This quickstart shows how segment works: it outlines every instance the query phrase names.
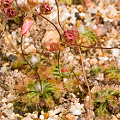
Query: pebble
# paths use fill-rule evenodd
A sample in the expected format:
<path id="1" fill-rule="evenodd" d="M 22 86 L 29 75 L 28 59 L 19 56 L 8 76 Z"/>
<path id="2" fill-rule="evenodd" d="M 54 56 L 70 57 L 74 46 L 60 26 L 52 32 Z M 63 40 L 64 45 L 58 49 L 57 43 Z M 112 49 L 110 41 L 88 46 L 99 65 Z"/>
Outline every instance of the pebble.
<path id="1" fill-rule="evenodd" d="M 110 120 L 118 120 L 116 116 L 114 115 L 112 115 L 112 119 Z"/>
<path id="2" fill-rule="evenodd" d="M 40 119 L 43 120 L 44 118 L 44 116 L 42 115 L 40 115 Z"/>
<path id="3" fill-rule="evenodd" d="M 66 117 L 68 120 L 73 120 L 74 117 L 75 119 L 75 115 L 71 114 L 67 114 Z"/>
<path id="4" fill-rule="evenodd" d="M 38 58 L 35 56 L 33 54 L 31 60 L 32 64 L 36 64 L 38 62 Z"/>
<path id="5" fill-rule="evenodd" d="M 56 118 L 52 117 L 50 117 L 46 120 L 56 120 Z"/>
<path id="6" fill-rule="evenodd" d="M 73 111 L 72 114 L 75 115 L 81 115 L 82 111 L 77 109 Z"/>
<path id="7" fill-rule="evenodd" d="M 34 45 L 32 44 L 25 49 L 26 54 L 31 53 L 36 53 L 36 49 Z"/>
<path id="8" fill-rule="evenodd" d="M 0 72 L 0 76 L 4 73 Z"/>
<path id="9" fill-rule="evenodd" d="M 120 119 L 120 113 L 118 113 L 117 116 L 118 119 Z"/>
<path id="10" fill-rule="evenodd" d="M 55 115 L 55 112 L 53 110 L 49 110 L 51 111 L 48 111 L 49 116 L 51 117 Z"/>
<path id="11" fill-rule="evenodd" d="M 116 8 L 114 8 L 110 10 L 107 15 L 109 18 L 113 18 L 117 16 L 118 16 L 118 14 Z"/>
<path id="12" fill-rule="evenodd" d="M 7 108 L 11 108 L 13 105 L 13 103 L 8 103 Z"/>
<path id="13" fill-rule="evenodd" d="M 16 61 L 17 59 L 17 57 L 12 54 L 10 54 L 8 58 L 9 61 Z"/>
<path id="14" fill-rule="evenodd" d="M 15 113 L 12 113 L 9 118 L 12 120 L 16 119 L 15 118 Z"/>
<path id="15" fill-rule="evenodd" d="M 117 25 L 120 26 L 120 22 L 119 20 Z"/>
<path id="16" fill-rule="evenodd" d="M 42 40 L 42 44 L 45 45 L 43 46 L 49 50 L 50 48 L 50 44 L 54 42 L 57 43 L 59 42 L 59 39 L 60 37 L 57 31 L 55 30 L 53 31 L 46 31 L 46 32 Z"/>
<path id="17" fill-rule="evenodd" d="M 9 101 L 5 98 L 4 98 L 0 101 L 2 102 L 4 102 L 2 103 Z"/>
<path id="18" fill-rule="evenodd" d="M 114 49 L 110 50 L 112 51 L 112 56 L 115 57 L 119 57 L 119 53 L 120 53 L 119 49 Z"/>
<path id="19" fill-rule="evenodd" d="M 49 115 L 48 113 L 44 113 L 44 119 L 47 119 Z"/>
<path id="20" fill-rule="evenodd" d="M 89 60 L 90 65 L 94 65 L 98 63 L 98 60 L 95 58 Z"/>
<path id="21" fill-rule="evenodd" d="M 34 120 L 30 118 L 28 118 L 30 117 L 26 117 L 21 120 Z"/>

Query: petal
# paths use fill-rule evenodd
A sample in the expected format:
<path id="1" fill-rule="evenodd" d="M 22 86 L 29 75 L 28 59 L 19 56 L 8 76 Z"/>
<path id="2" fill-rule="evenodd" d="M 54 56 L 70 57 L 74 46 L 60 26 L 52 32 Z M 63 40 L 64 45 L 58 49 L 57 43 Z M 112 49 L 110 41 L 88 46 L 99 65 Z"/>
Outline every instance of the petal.
<path id="1" fill-rule="evenodd" d="M 22 30 L 22 34 L 26 34 L 31 27 L 33 23 L 33 21 L 31 20 L 27 20 L 23 23 Z"/>

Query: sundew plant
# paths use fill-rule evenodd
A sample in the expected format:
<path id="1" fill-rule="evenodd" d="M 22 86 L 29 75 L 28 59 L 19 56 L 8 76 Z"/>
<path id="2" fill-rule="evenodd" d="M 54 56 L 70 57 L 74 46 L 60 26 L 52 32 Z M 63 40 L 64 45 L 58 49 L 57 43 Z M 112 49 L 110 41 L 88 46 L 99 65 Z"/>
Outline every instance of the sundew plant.
<path id="1" fill-rule="evenodd" d="M 37 110 L 40 109 L 45 109 L 50 106 L 45 105 L 49 102 L 52 107 L 54 99 L 58 99 L 60 98 L 60 94 L 58 93 L 61 89 L 57 87 L 60 82 L 65 77 L 69 79 L 68 83 L 66 83 L 67 89 L 69 89 L 69 93 L 73 85 L 70 78 L 76 79 L 77 83 L 84 93 L 88 96 L 89 96 L 89 105 L 87 109 L 86 107 L 86 115 L 85 119 L 87 120 L 90 118 L 91 114 L 92 99 L 91 94 L 89 82 L 87 78 L 86 72 L 85 70 L 83 57 L 82 53 L 83 53 L 87 50 L 94 48 L 95 49 L 115 49 L 115 48 L 119 49 L 118 47 L 108 48 L 103 47 L 99 45 L 98 47 L 97 44 L 99 40 L 99 39 L 96 34 L 91 28 L 85 27 L 84 31 L 79 31 L 79 27 L 76 25 L 70 29 L 64 29 L 64 28 L 61 24 L 60 20 L 60 15 L 59 5 L 57 0 L 55 0 L 55 3 L 57 7 L 57 16 L 59 27 L 53 22 L 48 19 L 47 15 L 51 15 L 53 8 L 48 2 L 39 3 L 39 1 L 37 0 L 27 0 L 27 4 L 20 6 L 19 5 L 17 0 L 0 0 L 0 10 L 1 20 L 0 27 L 4 35 L 10 43 L 16 52 L 23 59 L 24 63 L 20 65 L 21 69 L 22 69 L 21 65 L 22 66 L 26 67 L 26 71 L 24 71 L 24 73 L 28 72 L 29 73 L 33 76 L 34 76 L 33 81 L 29 81 L 28 85 L 22 86 L 21 86 L 19 90 L 21 90 L 20 97 L 20 98 L 16 104 L 18 105 L 19 102 L 23 104 L 27 106 L 37 106 Z M 55 42 L 49 43 L 49 47 L 48 52 L 54 54 L 54 58 L 55 58 L 54 62 L 50 59 L 48 54 L 48 59 L 47 57 L 43 57 L 41 53 L 41 57 L 39 60 L 39 65 L 34 65 L 28 60 L 27 55 L 24 51 L 24 47 L 23 46 L 24 42 L 24 38 L 35 22 L 35 16 L 38 16 L 44 19 L 48 22 L 55 28 L 59 35 L 59 42 Z M 80 69 L 82 68 L 82 72 L 78 73 L 75 73 L 72 67 L 70 68 L 65 67 L 61 65 L 60 57 L 62 50 L 68 46 L 71 50 L 75 49 L 74 52 L 78 51 L 77 52 L 78 55 L 79 53 L 80 60 L 79 58 L 81 68 Z M 15 21 L 13 22 L 20 23 L 21 30 L 21 34 L 20 49 L 13 43 L 12 38 L 8 37 L 7 31 L 4 26 L 3 28 L 2 21 L 6 21 L 8 24 L 10 20 L 14 20 Z M 107 113 L 108 111 L 104 108 L 103 108 L 103 104 L 107 104 L 108 99 L 106 95 L 110 93 L 110 97 L 115 93 L 108 90 L 104 91 L 103 92 L 105 99 L 103 102 L 100 102 L 101 94 L 94 102 L 95 105 L 99 101 L 101 105 L 97 108 L 96 113 L 101 115 L 103 111 L 98 112 L 99 109 L 104 109 L 103 113 L 104 112 Z M 94 72 L 94 76 L 97 76 L 100 70 L 101 69 L 93 69 L 90 71 Z M 79 78 L 80 74 L 83 78 L 85 83 L 85 88 L 82 84 Z M 67 3 L 65 4 L 71 5 L 73 1 L 74 0 L 66 0 L 62 1 Z M 110 69 L 106 69 L 105 74 L 107 75 L 111 73 L 112 72 L 112 68 Z M 81 4 L 87 4 L 86 0 L 84 1 L 80 0 Z M 21 18 L 17 15 L 21 12 L 22 16 Z M 54 84 L 51 83 L 54 81 Z M 55 81 L 57 78 L 57 82 Z M 75 81 L 74 84 L 76 84 Z M 49 99 L 49 101 L 46 100 Z M 21 21 L 22 18 L 22 23 Z"/>

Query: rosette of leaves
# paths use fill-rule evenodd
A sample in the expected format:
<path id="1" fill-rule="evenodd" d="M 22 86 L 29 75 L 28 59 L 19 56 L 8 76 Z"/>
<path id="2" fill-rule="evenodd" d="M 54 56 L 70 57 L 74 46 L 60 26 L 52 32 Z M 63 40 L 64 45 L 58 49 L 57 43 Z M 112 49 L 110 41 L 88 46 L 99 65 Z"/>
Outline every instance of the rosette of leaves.
<path id="1" fill-rule="evenodd" d="M 119 101 L 118 103 L 120 95 L 120 91 L 118 90 L 114 90 L 114 88 L 106 88 L 102 87 L 104 88 L 99 87 L 94 94 L 92 94 L 94 109 L 93 109 L 95 113 L 95 115 L 100 117 L 103 116 L 109 116 L 113 114 L 117 114 L 120 112 L 119 105 Z"/>
<path id="2" fill-rule="evenodd" d="M 80 38 L 78 42 L 78 44 L 80 44 L 83 46 L 90 46 L 88 47 L 95 45 L 95 44 L 98 40 L 97 36 L 94 31 L 93 31 L 89 28 L 84 28 L 86 29 L 82 32 L 80 32 Z M 82 50 L 86 50 L 88 48 L 83 48 L 82 46 Z M 82 43 L 83 44 L 81 44 L 81 43 Z"/>
<path id="3" fill-rule="evenodd" d="M 120 79 L 120 68 L 119 68 L 116 66 L 112 66 L 110 67 L 106 69 L 105 68 L 104 74 L 107 79 L 112 80 L 114 80 L 112 79 L 116 80 Z"/>
<path id="4" fill-rule="evenodd" d="M 41 91 L 41 87 L 39 82 L 35 83 L 29 83 L 27 87 L 28 89 L 27 94 L 24 94 L 23 99 L 22 97 L 22 101 L 26 103 L 28 105 L 32 105 L 41 103 L 40 102 L 40 98 L 46 99 L 47 97 L 47 99 L 51 97 L 51 96 L 54 92 L 54 88 L 53 88 L 52 84 L 46 81 L 42 80 L 41 82 L 42 86 L 42 94 Z"/>

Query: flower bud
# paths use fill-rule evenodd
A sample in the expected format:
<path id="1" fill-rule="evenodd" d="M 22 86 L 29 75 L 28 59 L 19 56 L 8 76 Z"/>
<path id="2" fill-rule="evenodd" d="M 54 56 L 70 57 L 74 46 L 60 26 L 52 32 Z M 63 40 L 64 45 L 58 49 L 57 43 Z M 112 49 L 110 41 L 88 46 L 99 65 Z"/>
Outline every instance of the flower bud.
<path id="1" fill-rule="evenodd" d="M 50 44 L 50 48 L 49 51 L 51 52 L 60 50 L 59 49 L 59 44 L 54 42 Z"/>
<path id="2" fill-rule="evenodd" d="M 27 4 L 28 3 L 30 7 L 34 7 L 38 4 L 38 0 L 27 0 Z"/>
<path id="3" fill-rule="evenodd" d="M 51 13 L 52 7 L 50 7 L 48 3 L 42 3 L 40 6 L 40 12 L 44 15 L 49 15 Z"/>
<path id="4" fill-rule="evenodd" d="M 33 20 L 31 19 L 25 19 L 25 20 L 22 26 L 22 34 L 26 34 L 29 30 L 31 27 L 33 23 Z"/>
<path id="5" fill-rule="evenodd" d="M 12 1 L 10 0 L 1 0 L 2 2 L 2 6 L 3 4 L 4 8 L 10 7 L 12 5 Z"/>
<path id="6" fill-rule="evenodd" d="M 76 30 L 68 30 L 64 32 L 63 37 L 65 41 L 65 44 L 69 46 L 73 45 L 74 43 L 75 45 L 76 40 L 80 39 L 79 38 L 79 34 L 80 35 L 78 31 Z"/>
<path id="7" fill-rule="evenodd" d="M 8 7 L 10 8 L 4 9 L 5 17 L 8 19 L 12 19 L 18 14 L 16 13 L 14 8 Z"/>
<path id="8" fill-rule="evenodd" d="M 70 71 L 65 68 L 62 68 L 61 71 L 63 73 L 68 72 L 66 71 Z"/>

